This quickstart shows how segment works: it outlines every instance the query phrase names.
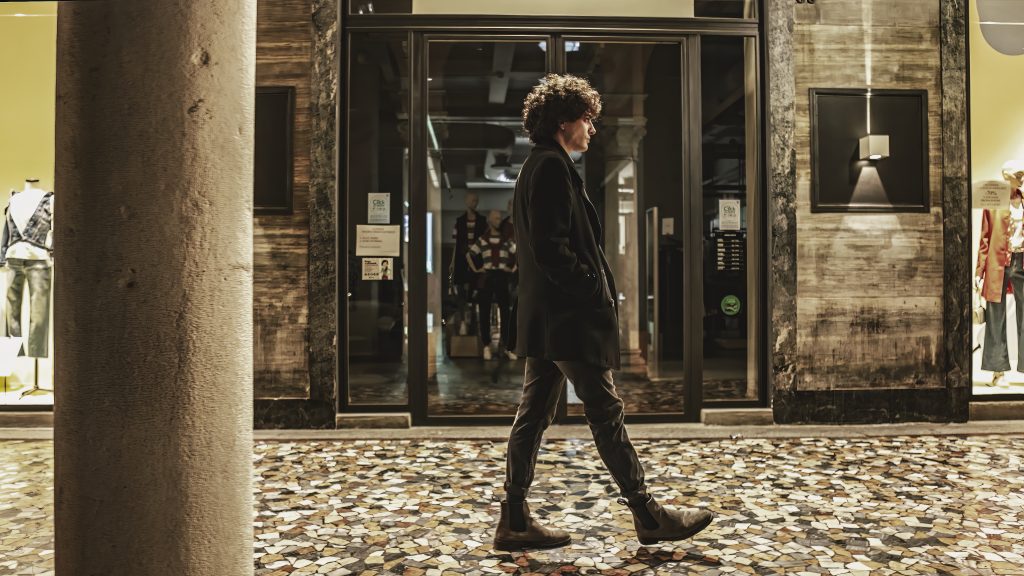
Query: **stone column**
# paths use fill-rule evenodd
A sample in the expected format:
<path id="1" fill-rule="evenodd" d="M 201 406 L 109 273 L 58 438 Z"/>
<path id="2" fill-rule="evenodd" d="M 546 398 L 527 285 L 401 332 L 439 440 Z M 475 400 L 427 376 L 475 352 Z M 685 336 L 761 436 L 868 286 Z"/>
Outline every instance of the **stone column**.
<path id="1" fill-rule="evenodd" d="M 55 489 L 56 571 L 58 575 L 232 576 L 252 573 L 252 202 L 256 0 L 100 0 L 60 3 L 58 21 L 55 247 Z"/>

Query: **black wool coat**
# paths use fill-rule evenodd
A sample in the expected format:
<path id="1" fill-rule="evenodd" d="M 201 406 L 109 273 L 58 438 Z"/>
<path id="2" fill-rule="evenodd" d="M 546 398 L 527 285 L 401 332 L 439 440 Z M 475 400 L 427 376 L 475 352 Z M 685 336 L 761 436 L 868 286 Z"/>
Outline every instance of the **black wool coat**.
<path id="1" fill-rule="evenodd" d="M 517 179 L 513 205 L 518 264 L 518 298 L 516 304 L 516 355 L 558 361 L 580 361 L 609 368 L 619 368 L 618 322 L 615 283 L 602 248 L 602 229 L 598 215 L 569 156 L 558 143 L 550 141 L 540 143 L 532 149 Z"/>

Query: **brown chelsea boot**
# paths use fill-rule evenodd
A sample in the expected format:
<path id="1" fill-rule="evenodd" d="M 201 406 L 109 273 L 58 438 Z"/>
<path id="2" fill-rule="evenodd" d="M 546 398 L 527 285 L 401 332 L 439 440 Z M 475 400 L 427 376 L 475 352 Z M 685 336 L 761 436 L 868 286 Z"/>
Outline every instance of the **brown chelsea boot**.
<path id="1" fill-rule="evenodd" d="M 526 501 L 520 503 L 501 501 L 501 515 L 494 539 L 494 546 L 495 550 L 514 551 L 529 549 L 537 549 L 554 548 L 564 546 L 571 542 L 571 536 L 565 531 L 545 527 L 531 517 Z"/>
<path id="2" fill-rule="evenodd" d="M 634 525 L 639 542 L 644 545 L 652 545 L 662 541 L 675 541 L 687 539 L 695 535 L 710 525 L 714 517 L 712 513 L 705 510 L 690 508 L 676 510 L 664 508 L 654 500 L 650 495 L 646 500 L 635 504 L 622 499 L 618 502 L 628 505 L 633 515 Z"/>

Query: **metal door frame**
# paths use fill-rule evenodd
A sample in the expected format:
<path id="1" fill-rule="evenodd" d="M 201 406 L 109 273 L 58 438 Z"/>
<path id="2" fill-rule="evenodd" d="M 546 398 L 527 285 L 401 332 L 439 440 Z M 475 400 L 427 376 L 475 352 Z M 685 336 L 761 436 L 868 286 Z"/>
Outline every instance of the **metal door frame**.
<path id="1" fill-rule="evenodd" d="M 347 342 L 348 329 L 347 284 L 348 257 L 347 178 L 348 47 L 351 32 L 405 32 L 410 52 L 409 259 L 409 287 L 426 286 L 426 169 L 427 131 L 426 127 L 428 44 L 430 40 L 499 41 L 531 40 L 548 37 L 548 72 L 563 73 L 565 68 L 564 40 L 621 42 L 625 43 L 679 42 L 681 51 L 683 142 L 681 161 L 684 168 L 684 206 L 689 245 L 684 255 L 684 286 L 689 287 L 684 310 L 684 332 L 689 340 L 684 351 L 686 394 L 683 412 L 627 415 L 627 422 L 699 422 L 703 399 L 703 341 L 702 229 L 700 35 L 754 37 L 758 42 L 757 75 L 759 80 L 757 131 L 759 173 L 757 194 L 766 194 L 764 163 L 764 83 L 762 72 L 765 49 L 761 22 L 725 19 L 615 19 L 584 17 L 489 17 L 485 18 L 376 15 L 349 17 L 339 10 L 341 53 L 339 59 L 339 84 L 337 124 L 338 168 L 337 226 L 338 314 L 338 411 L 345 413 L 374 412 L 411 412 L 413 425 L 509 425 L 514 415 L 431 416 L 428 411 L 426 314 L 428 309 L 426 290 L 410 288 L 408 306 L 408 399 L 406 404 L 354 404 L 349 402 Z M 767 402 L 767 282 L 763 274 L 755 290 L 760 301 L 758 368 L 759 400 L 714 402 L 715 407 L 765 406 Z M 764 232 L 757 255 L 748 254 L 748 265 L 760 266 L 768 251 L 767 202 L 758 215 Z M 582 416 L 567 416 L 565 393 L 560 399 L 557 421 L 565 423 L 585 422 Z"/>

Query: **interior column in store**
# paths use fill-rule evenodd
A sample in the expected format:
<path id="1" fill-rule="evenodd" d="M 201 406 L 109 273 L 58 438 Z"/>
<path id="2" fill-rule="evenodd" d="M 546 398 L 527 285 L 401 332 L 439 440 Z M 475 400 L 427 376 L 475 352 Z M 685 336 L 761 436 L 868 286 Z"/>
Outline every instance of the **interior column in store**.
<path id="1" fill-rule="evenodd" d="M 56 198 L 55 363 L 55 492 L 56 570 L 58 575 L 117 574 L 232 576 L 252 573 L 252 180 L 256 0 L 102 0 L 60 3 L 58 19 Z"/>

